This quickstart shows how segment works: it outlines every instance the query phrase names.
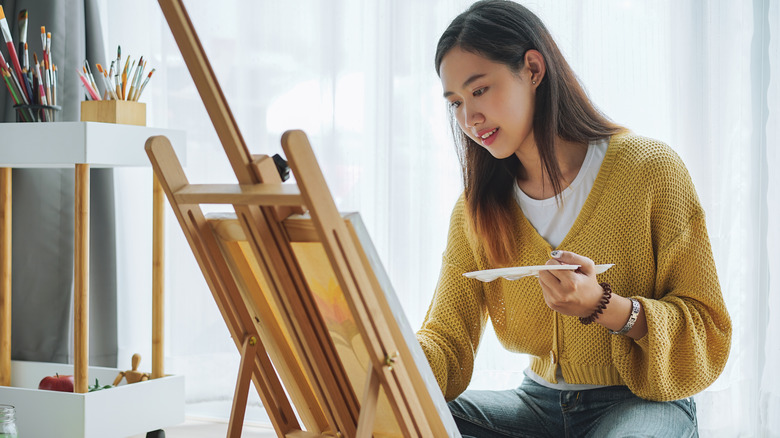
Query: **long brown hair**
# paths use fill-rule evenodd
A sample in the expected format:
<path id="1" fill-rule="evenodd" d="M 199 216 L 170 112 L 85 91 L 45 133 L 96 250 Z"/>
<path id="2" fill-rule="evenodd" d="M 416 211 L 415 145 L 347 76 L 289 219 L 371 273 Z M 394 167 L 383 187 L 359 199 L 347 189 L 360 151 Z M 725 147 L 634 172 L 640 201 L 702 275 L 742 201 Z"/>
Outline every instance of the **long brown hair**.
<path id="1" fill-rule="evenodd" d="M 537 88 L 533 120 L 533 130 L 542 165 L 550 179 L 555 195 L 560 196 L 562 174 L 555 157 L 554 142 L 558 137 L 568 141 L 585 143 L 611 135 L 623 128 L 612 122 L 593 106 L 575 74 L 561 53 L 548 30 L 537 16 L 523 6 L 508 0 L 483 0 L 475 3 L 452 21 L 439 40 L 435 57 L 435 66 L 438 75 L 443 57 L 452 49 L 457 47 L 506 65 L 513 73 L 519 73 L 524 65 L 524 57 L 527 51 L 533 49 L 542 53 L 546 67 L 546 73 Z M 483 243 L 489 262 L 496 267 L 510 263 L 516 256 L 513 209 L 513 192 L 516 181 L 524 176 L 525 172 L 522 164 L 514 154 L 504 159 L 497 159 L 463 132 L 451 113 L 453 132 L 462 170 L 467 208 L 475 234 Z"/>

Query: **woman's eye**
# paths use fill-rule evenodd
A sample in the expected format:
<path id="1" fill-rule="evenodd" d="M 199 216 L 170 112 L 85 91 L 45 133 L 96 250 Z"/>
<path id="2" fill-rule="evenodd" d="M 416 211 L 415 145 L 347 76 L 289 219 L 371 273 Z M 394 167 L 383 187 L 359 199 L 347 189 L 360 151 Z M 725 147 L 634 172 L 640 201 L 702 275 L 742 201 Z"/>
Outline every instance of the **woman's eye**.
<path id="1" fill-rule="evenodd" d="M 483 87 L 474 91 L 473 94 L 475 96 L 479 96 L 483 94 L 484 94 L 487 89 L 487 87 Z"/>
<path id="2" fill-rule="evenodd" d="M 458 108 L 460 106 L 461 102 L 459 101 L 453 101 L 448 103 L 451 108 Z"/>

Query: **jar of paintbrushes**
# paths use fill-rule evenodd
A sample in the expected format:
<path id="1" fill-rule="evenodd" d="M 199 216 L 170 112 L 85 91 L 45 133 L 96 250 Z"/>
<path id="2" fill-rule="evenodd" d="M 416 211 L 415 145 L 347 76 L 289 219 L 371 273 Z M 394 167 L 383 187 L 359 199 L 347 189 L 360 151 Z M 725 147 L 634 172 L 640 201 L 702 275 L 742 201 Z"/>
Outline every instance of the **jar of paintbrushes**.
<path id="1" fill-rule="evenodd" d="M 45 27 L 41 26 L 41 38 L 42 58 L 38 59 L 37 53 L 33 53 L 34 64 L 30 64 L 27 30 L 28 12 L 24 9 L 19 14 L 17 27 L 19 35 L 18 47 L 14 42 L 3 7 L 0 5 L 0 27 L 6 46 L 8 54 L 8 62 L 0 49 L 0 68 L 5 86 L 12 98 L 16 112 L 16 121 L 21 122 L 52 122 L 56 120 L 58 111 L 62 108 L 57 103 L 57 70 L 51 58 L 52 33 L 46 31 Z"/>
<path id="2" fill-rule="evenodd" d="M 84 65 L 80 74 L 81 83 L 85 91 L 85 99 L 81 105 L 81 120 L 138 125 L 145 125 L 146 119 L 145 104 L 138 101 L 142 95 L 155 70 L 151 69 L 145 77 L 147 62 L 142 55 L 137 61 L 128 56 L 122 65 L 121 45 L 117 50 L 117 58 L 111 61 L 109 69 L 100 64 L 95 64 L 98 74 L 94 75 L 89 63 L 85 61 Z"/>

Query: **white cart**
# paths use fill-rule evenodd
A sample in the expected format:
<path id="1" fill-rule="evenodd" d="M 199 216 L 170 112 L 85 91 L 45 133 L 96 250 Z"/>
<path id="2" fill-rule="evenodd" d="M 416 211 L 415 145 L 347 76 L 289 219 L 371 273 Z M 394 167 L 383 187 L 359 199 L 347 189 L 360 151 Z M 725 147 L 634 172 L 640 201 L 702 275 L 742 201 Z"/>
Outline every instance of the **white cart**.
<path id="1" fill-rule="evenodd" d="M 150 380 L 91 393 L 87 392 L 88 383 L 96 378 L 103 382 L 112 382 L 118 373 L 118 369 L 88 366 L 89 194 L 89 168 L 96 167 L 150 166 L 150 162 L 144 150 L 145 141 L 151 136 L 163 135 L 169 138 L 180 157 L 185 154 L 185 134 L 181 131 L 126 125 L 91 122 L 58 122 L 54 123 L 0 123 L 0 403 L 14 405 L 17 409 L 17 424 L 23 436 L 112 437 L 125 437 L 181 423 L 184 419 L 184 376 L 165 375 L 163 369 L 163 194 L 158 182 L 154 180 L 153 211 L 152 299 L 153 303 L 152 376 Z M 75 167 L 74 301 L 74 365 L 11 361 L 11 225 L 12 209 L 11 169 L 16 168 L 64 168 Z M 37 390 L 41 378 L 56 372 L 74 374 L 75 393 Z"/>

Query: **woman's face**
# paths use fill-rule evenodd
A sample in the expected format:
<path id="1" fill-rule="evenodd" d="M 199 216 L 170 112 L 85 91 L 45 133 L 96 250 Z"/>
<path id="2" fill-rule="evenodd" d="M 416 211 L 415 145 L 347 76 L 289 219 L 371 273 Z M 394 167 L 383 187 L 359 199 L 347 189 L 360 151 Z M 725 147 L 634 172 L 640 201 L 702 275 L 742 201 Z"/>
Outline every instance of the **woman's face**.
<path id="1" fill-rule="evenodd" d="M 449 103 L 459 125 L 466 135 L 485 148 L 496 158 L 502 159 L 531 147 L 535 150 L 532 125 L 534 107 L 535 87 L 531 80 L 532 72 L 525 66 L 518 74 L 514 73 L 504 64 L 498 63 L 455 46 L 444 56 L 440 65 L 440 76 L 445 97 Z"/>

